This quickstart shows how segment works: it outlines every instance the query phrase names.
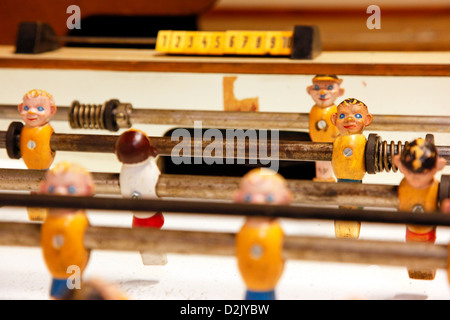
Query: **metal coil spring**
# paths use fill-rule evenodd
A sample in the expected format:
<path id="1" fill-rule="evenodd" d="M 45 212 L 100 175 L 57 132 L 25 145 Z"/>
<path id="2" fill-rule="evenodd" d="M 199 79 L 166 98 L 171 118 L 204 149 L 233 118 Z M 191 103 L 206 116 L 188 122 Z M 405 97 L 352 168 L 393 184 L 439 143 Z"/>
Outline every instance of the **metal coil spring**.
<path id="1" fill-rule="evenodd" d="M 368 173 L 376 173 L 385 171 L 388 172 L 392 170 L 393 172 L 397 172 L 398 170 L 397 166 L 394 164 L 393 160 L 394 156 L 401 153 L 407 143 L 403 144 L 400 140 L 396 143 L 393 141 L 390 142 L 381 140 L 381 137 L 375 134 L 370 134 L 366 148 L 366 168 Z"/>
<path id="2" fill-rule="evenodd" d="M 78 129 L 105 129 L 105 125 L 103 119 L 105 105 L 93 104 L 81 104 L 77 101 L 74 101 L 71 106 L 69 113 L 69 120 L 71 128 Z"/>
<path id="3" fill-rule="evenodd" d="M 378 150 L 378 158 L 377 156 L 379 170 L 388 172 L 391 170 L 396 173 L 398 170 L 397 166 L 394 164 L 393 159 L 395 155 L 400 154 L 404 147 L 401 141 L 398 141 L 397 144 L 393 141 L 389 142 L 380 140 Z"/>

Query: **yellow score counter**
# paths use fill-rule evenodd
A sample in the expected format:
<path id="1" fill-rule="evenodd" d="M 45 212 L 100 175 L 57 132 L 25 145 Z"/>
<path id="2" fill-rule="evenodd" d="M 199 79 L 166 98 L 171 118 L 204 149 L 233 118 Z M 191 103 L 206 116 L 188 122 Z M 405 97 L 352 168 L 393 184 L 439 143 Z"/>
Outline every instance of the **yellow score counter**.
<path id="1" fill-rule="evenodd" d="M 300 26 L 296 26 L 294 31 L 242 31 L 236 30 L 216 32 L 200 31 L 185 31 L 163 30 L 159 31 L 156 42 L 156 51 L 168 54 L 187 55 L 250 55 L 289 56 L 294 59 L 311 59 L 320 53 L 320 38 L 317 27 Z"/>

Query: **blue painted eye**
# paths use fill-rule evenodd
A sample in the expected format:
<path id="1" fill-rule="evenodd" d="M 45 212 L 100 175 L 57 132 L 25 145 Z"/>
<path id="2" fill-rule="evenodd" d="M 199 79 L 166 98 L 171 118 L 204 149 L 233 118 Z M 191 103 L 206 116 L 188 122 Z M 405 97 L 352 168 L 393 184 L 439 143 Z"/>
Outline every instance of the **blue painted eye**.
<path id="1" fill-rule="evenodd" d="M 40 106 L 36 109 L 41 112 L 44 111 L 44 107 Z"/>
<path id="2" fill-rule="evenodd" d="M 24 106 L 24 110 L 27 111 L 29 110 L 29 107 L 28 106 Z"/>
<path id="3" fill-rule="evenodd" d="M 251 200 L 251 195 L 250 194 L 246 194 L 244 198 L 245 203 L 246 202 L 250 202 Z"/>
<path id="4" fill-rule="evenodd" d="M 345 114 L 341 113 L 339 116 L 340 119 L 344 119 L 345 118 Z"/>
<path id="5" fill-rule="evenodd" d="M 74 185 L 69 185 L 71 186 L 68 186 L 68 192 L 71 194 L 75 194 L 76 192 L 76 187 L 72 186 Z"/>
<path id="6" fill-rule="evenodd" d="M 49 194 L 50 193 L 54 193 L 55 189 L 55 187 L 53 186 L 49 186 L 48 189 Z"/>
<path id="7" fill-rule="evenodd" d="M 266 196 L 266 200 L 269 204 L 270 203 L 274 202 L 275 198 L 273 194 L 269 194 Z"/>
<path id="8" fill-rule="evenodd" d="M 334 89 L 333 85 L 329 85 L 328 88 L 328 90 L 333 90 Z"/>
<path id="9" fill-rule="evenodd" d="M 315 90 L 319 90 L 319 88 L 320 90 L 319 85 L 315 85 L 314 88 Z"/>
<path id="10" fill-rule="evenodd" d="M 355 118 L 360 119 L 362 118 L 362 115 L 358 113 L 359 114 L 355 114 Z"/>

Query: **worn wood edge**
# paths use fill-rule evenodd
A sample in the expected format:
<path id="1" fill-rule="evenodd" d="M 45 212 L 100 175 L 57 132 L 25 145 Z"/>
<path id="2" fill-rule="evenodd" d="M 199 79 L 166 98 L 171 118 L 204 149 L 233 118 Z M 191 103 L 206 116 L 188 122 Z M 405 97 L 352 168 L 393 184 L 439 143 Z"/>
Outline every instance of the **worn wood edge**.
<path id="1" fill-rule="evenodd" d="M 345 75 L 390 76 L 450 76 L 450 68 L 446 65 L 414 65 L 392 64 L 385 65 L 381 64 L 366 65 L 356 64 L 294 64 L 273 65 L 265 63 L 217 63 L 199 62 L 195 63 L 185 62 L 133 62 L 111 61 L 98 61 L 48 60 L 36 60 L 32 59 L 26 60 L 0 59 L 0 68 L 41 69 L 80 70 L 79 69 L 89 70 L 126 71 L 136 72 L 140 71 L 155 72 L 205 73 L 261 74 L 310 75 L 327 73 Z"/>
<path id="2" fill-rule="evenodd" d="M 14 47 L 0 46 L 0 68 L 61 69 L 61 70 L 80 69 L 91 70 L 167 72 L 255 74 L 311 74 L 330 73 L 344 75 L 410 76 L 450 76 L 450 65 L 444 62 L 434 62 L 433 58 L 430 62 L 407 58 L 409 53 L 400 52 L 390 53 L 396 55 L 396 59 L 386 62 L 385 60 L 389 53 L 380 54 L 378 59 L 376 54 L 367 56 L 367 52 L 358 54 L 354 52 L 346 53 L 350 56 L 356 55 L 355 59 L 349 60 L 345 54 L 329 52 L 330 57 L 324 58 L 328 53 L 323 53 L 314 60 L 293 60 L 278 57 L 268 58 L 242 57 L 168 56 L 156 53 L 152 50 L 148 50 L 148 55 L 141 51 L 123 51 L 123 58 L 118 50 L 116 56 L 114 55 L 115 49 L 94 51 L 93 57 L 80 57 L 73 53 L 60 55 L 58 51 L 36 55 L 13 55 Z M 405 63 L 393 62 L 403 57 L 408 59 Z M 368 60 L 357 63 L 358 55 Z M 439 53 L 440 57 L 448 52 Z M 420 54 L 421 58 L 427 54 Z"/>

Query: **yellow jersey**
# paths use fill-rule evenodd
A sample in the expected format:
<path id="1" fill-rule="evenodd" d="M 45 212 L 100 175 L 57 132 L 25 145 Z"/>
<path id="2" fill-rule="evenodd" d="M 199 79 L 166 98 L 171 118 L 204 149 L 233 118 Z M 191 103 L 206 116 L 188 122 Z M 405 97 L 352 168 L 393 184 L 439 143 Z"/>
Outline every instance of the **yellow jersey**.
<path id="1" fill-rule="evenodd" d="M 245 223 L 236 237 L 236 252 L 239 269 L 248 289 L 255 291 L 266 291 L 274 289 L 284 269 L 284 261 L 282 257 L 283 243 L 283 231 L 279 224 L 276 220 L 254 223 L 255 220 L 249 219 Z"/>
<path id="2" fill-rule="evenodd" d="M 439 186 L 439 181 L 433 178 L 433 182 L 426 188 L 415 188 L 410 185 L 405 178 L 401 182 L 398 189 L 399 204 L 398 209 L 401 211 L 406 211 L 421 212 L 425 213 L 430 212 L 435 212 L 437 209 L 437 205 Z M 434 229 L 434 226 L 408 225 L 408 228 L 415 233 L 427 233 Z"/>
<path id="3" fill-rule="evenodd" d="M 350 135 L 339 135 L 335 140 L 333 144 L 332 163 L 332 168 L 337 179 L 362 180 L 366 173 L 365 162 L 365 148 L 367 140 L 363 134 L 352 134 Z"/>
<path id="4" fill-rule="evenodd" d="M 339 132 L 337 128 L 331 121 L 331 115 L 337 112 L 337 106 L 333 105 L 329 107 L 322 108 L 315 105 L 311 110 L 309 114 L 309 131 L 310 137 L 313 142 L 334 142 L 335 138 L 338 136 Z"/>
<path id="5" fill-rule="evenodd" d="M 69 278 L 72 274 L 67 270 L 71 266 L 75 266 L 79 268 L 80 272 L 83 272 L 89 260 L 89 250 L 85 249 L 83 241 L 85 232 L 89 222 L 84 210 L 79 210 L 74 213 L 70 213 L 62 215 L 53 214 L 50 209 L 44 222 L 43 221 L 41 232 L 41 245 L 45 262 L 50 272 L 54 278 L 65 279 Z"/>
<path id="6" fill-rule="evenodd" d="M 22 129 L 20 137 L 20 144 L 21 156 L 26 165 L 30 169 L 48 169 L 51 165 L 55 157 L 55 153 L 50 146 L 50 140 L 54 131 L 50 124 L 47 124 L 43 126 L 34 128 L 24 127 Z"/>

